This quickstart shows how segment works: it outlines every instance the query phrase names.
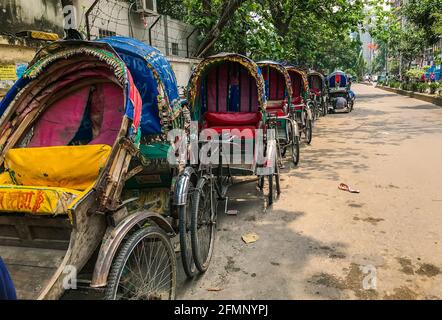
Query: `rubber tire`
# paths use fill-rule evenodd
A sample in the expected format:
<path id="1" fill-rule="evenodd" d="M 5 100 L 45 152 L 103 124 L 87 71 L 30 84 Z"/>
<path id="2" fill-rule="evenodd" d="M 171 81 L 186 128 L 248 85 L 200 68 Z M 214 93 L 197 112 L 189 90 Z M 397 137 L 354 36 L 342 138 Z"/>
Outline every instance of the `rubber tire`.
<path id="1" fill-rule="evenodd" d="M 275 173 L 268 176 L 269 184 L 268 204 L 270 206 L 275 202 L 273 201 L 277 198 L 274 198 L 275 190 L 278 197 L 281 194 L 280 183 L 279 167 L 276 163 L 275 168 Z M 272 189 L 274 188 L 273 182 L 275 181 L 275 189 L 277 190 Z"/>
<path id="2" fill-rule="evenodd" d="M 104 295 L 104 300 L 115 300 L 116 291 L 114 290 L 118 289 L 118 284 L 121 274 L 130 254 L 138 243 L 147 236 L 153 234 L 157 234 L 160 240 L 166 244 L 168 255 L 172 268 L 172 284 L 170 300 L 174 300 L 176 295 L 177 274 L 176 257 L 170 238 L 165 231 L 158 227 L 154 226 L 150 226 L 138 230 L 131 235 L 121 246 L 112 263 L 108 277 Z"/>
<path id="3" fill-rule="evenodd" d="M 193 202 L 189 205 L 183 205 L 178 208 L 179 214 L 179 230 L 180 250 L 182 263 L 184 271 L 188 279 L 192 279 L 196 273 L 196 267 L 193 258 L 191 239 L 191 234 L 190 229 L 191 219 L 191 213 Z M 193 193 L 188 192 L 188 197 L 186 203 L 192 201 Z M 194 183 L 190 182 L 189 189 L 193 189 L 193 184 Z M 189 237 L 189 242 L 187 243 L 186 237 Z M 189 228 L 188 233 L 183 231 Z M 191 212 L 187 212 L 186 207 Z"/>
<path id="4" fill-rule="evenodd" d="M 322 105 L 322 111 L 324 118 L 328 113 L 328 108 L 325 102 L 323 102 Z"/>
<path id="5" fill-rule="evenodd" d="M 295 131 L 293 127 L 291 130 L 292 139 L 291 152 L 291 157 L 292 161 L 296 167 L 298 165 L 300 157 L 300 145 L 298 137 L 295 135 Z M 290 121 L 290 125 L 291 127 L 293 126 Z"/>
<path id="6" fill-rule="evenodd" d="M 307 144 L 311 144 L 312 138 L 312 120 L 308 119 L 306 121 L 305 136 L 306 142 Z"/>
<path id="7" fill-rule="evenodd" d="M 194 192 L 193 204 L 191 214 L 191 230 L 192 250 L 194 262 L 197 269 L 200 273 L 206 272 L 210 264 L 213 252 L 214 244 L 216 233 L 216 205 L 211 201 L 216 201 L 216 195 L 212 192 L 210 205 L 212 211 L 211 218 L 214 223 L 212 224 L 210 234 L 211 234 L 210 243 L 208 250 L 207 256 L 205 261 L 201 261 L 201 257 L 197 254 L 201 251 L 199 251 L 200 242 L 198 238 L 198 214 L 201 197 L 201 192 L 206 184 L 210 184 L 210 182 L 207 178 L 203 177 L 198 181 L 197 186 Z"/>

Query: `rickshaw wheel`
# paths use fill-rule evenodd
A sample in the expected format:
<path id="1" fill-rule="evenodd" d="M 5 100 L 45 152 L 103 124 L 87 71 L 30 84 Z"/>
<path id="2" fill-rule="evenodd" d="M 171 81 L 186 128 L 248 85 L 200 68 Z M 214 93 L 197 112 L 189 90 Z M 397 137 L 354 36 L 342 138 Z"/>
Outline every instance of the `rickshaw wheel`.
<path id="1" fill-rule="evenodd" d="M 292 160 L 295 166 L 297 166 L 299 162 L 300 155 L 300 151 L 299 140 L 297 136 L 296 135 L 295 128 L 293 128 L 293 123 L 291 122 L 289 122 L 290 131 L 289 133 L 291 136 L 291 154 Z"/>
<path id="2" fill-rule="evenodd" d="M 258 179 L 258 187 L 260 191 L 263 191 L 264 185 L 264 176 L 259 176 Z"/>
<path id="3" fill-rule="evenodd" d="M 277 161 L 275 161 L 275 173 L 268 176 L 269 182 L 269 184 L 268 205 L 271 206 L 280 194 L 281 193 L 280 184 L 279 166 L 277 165 Z"/>
<path id="4" fill-rule="evenodd" d="M 176 258 L 174 250 L 169 237 L 164 230 L 158 227 L 150 226 L 138 230 L 131 235 L 123 244 L 112 264 L 108 279 L 108 284 L 105 290 L 104 300 L 171 300 L 175 299 L 176 291 Z"/>
<path id="5" fill-rule="evenodd" d="M 305 133 L 305 137 L 307 144 L 310 144 L 312 140 L 312 121 L 309 119 L 307 119 L 306 122 Z"/>
<path id="6" fill-rule="evenodd" d="M 193 191 L 189 191 L 194 189 L 193 182 L 190 182 L 189 190 L 187 193 L 187 199 L 186 204 L 179 207 L 179 229 L 180 249 L 183 268 L 186 275 L 189 279 L 193 278 L 196 272 L 196 269 L 193 257 L 192 251 L 191 228 L 191 219 L 193 203 L 194 199 L 194 195 Z"/>
<path id="7" fill-rule="evenodd" d="M 208 269 L 213 251 L 216 228 L 216 205 L 215 207 L 216 196 L 210 181 L 207 177 L 202 177 L 198 182 L 194 194 L 191 218 L 191 231 L 192 249 L 195 265 L 199 272 L 203 273 Z"/>
<path id="8" fill-rule="evenodd" d="M 326 104 L 327 103 L 322 102 L 321 107 L 322 105 L 322 111 L 324 118 L 328 113 L 328 108 Z"/>

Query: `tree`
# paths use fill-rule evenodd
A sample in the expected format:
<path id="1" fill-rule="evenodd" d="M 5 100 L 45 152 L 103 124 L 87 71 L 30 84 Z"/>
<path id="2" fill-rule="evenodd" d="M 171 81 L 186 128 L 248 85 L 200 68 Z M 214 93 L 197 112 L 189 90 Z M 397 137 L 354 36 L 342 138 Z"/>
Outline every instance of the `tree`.
<path id="1" fill-rule="evenodd" d="M 359 57 L 361 46 L 359 39 L 352 39 L 349 33 L 358 31 L 358 25 L 364 17 L 362 0 L 234 0 L 227 1 L 217 0 L 181 0 L 187 10 L 180 9 L 175 0 L 165 0 L 177 8 L 168 10 L 186 12 L 181 15 L 181 19 L 194 25 L 200 30 L 200 38 L 202 42 L 197 51 L 197 55 L 207 55 L 215 52 L 228 51 L 243 53 L 257 60 L 262 59 L 284 60 L 289 62 L 319 69 L 330 70 L 337 68 L 351 68 Z"/>
<path id="2" fill-rule="evenodd" d="M 402 9 L 402 13 L 407 19 L 407 20 L 421 30 L 423 35 L 422 42 L 423 40 L 428 47 L 434 44 L 438 41 L 438 26 L 440 27 L 440 22 L 439 18 L 442 13 L 442 0 L 409 0 Z"/>

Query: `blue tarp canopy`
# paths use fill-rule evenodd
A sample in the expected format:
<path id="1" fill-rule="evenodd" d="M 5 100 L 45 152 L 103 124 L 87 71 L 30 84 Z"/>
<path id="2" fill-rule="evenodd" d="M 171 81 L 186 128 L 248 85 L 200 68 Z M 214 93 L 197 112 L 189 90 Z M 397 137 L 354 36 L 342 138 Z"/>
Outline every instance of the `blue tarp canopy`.
<path id="1" fill-rule="evenodd" d="M 83 41 L 60 41 L 52 43 L 39 52 L 29 66 L 30 69 L 43 59 L 64 49 L 90 47 L 101 49 L 117 54 L 124 62 L 132 75 L 135 85 L 140 93 L 143 102 L 141 120 L 141 130 L 143 134 L 161 134 L 161 128 L 158 108 L 159 98 L 159 86 L 162 86 L 162 90 L 167 97 L 170 105 L 173 106 L 178 102 L 179 97 L 178 90 L 174 73 L 169 63 L 161 53 L 156 49 L 134 39 L 122 37 L 112 37 L 93 42 Z M 35 80 L 28 77 L 21 77 L 8 92 L 0 103 L 0 117 L 4 112 L 17 95 L 30 81 Z M 128 99 L 126 112 L 129 118 L 133 119 L 133 107 Z"/>
<path id="2" fill-rule="evenodd" d="M 348 83 L 348 78 L 346 74 L 344 72 L 340 71 L 335 71 L 329 75 L 327 79 L 329 87 L 330 88 L 335 88 L 337 87 L 342 88 L 346 88 L 346 87 Z M 339 78 L 339 85 L 338 87 L 337 78 Z"/>
<path id="3" fill-rule="evenodd" d="M 142 134 L 157 134 L 161 133 L 161 128 L 158 109 L 158 94 L 159 96 L 158 86 L 161 85 L 172 107 L 179 99 L 179 95 L 175 75 L 170 64 L 160 51 L 137 40 L 125 37 L 111 37 L 98 40 L 98 42 L 107 43 L 115 50 L 125 63 L 132 75 L 135 84 L 141 96 L 143 101 L 141 123 Z"/>

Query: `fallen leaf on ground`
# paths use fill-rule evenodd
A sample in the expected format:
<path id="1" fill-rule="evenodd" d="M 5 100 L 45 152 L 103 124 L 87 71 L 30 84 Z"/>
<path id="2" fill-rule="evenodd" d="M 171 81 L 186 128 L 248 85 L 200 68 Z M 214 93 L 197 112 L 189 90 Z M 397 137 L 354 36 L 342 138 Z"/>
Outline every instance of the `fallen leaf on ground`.
<path id="1" fill-rule="evenodd" d="M 223 290 L 224 289 L 217 287 L 213 287 L 215 288 L 208 288 L 207 291 L 218 292 Z"/>
<path id="2" fill-rule="evenodd" d="M 253 233 L 249 233 L 242 236 L 242 240 L 247 244 L 255 242 L 259 239 L 259 237 L 256 233 L 252 232 Z"/>

